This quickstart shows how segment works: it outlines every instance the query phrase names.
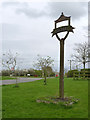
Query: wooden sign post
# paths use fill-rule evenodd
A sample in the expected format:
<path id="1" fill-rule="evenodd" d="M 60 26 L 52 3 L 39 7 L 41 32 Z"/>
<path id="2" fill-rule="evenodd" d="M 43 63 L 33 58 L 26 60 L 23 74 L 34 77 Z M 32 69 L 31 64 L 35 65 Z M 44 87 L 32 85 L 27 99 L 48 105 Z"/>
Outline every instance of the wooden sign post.
<path id="1" fill-rule="evenodd" d="M 59 77 L 60 75 L 59 82 L 59 97 L 63 99 L 64 99 L 64 42 L 67 37 L 68 37 L 69 33 L 69 32 L 73 32 L 73 29 L 76 29 L 70 25 L 70 17 L 68 17 L 64 16 L 63 12 L 60 17 L 55 21 L 55 29 L 52 29 L 54 30 L 50 33 L 52 33 L 52 38 L 55 34 L 60 43 L 60 70 Z M 65 26 L 59 27 L 57 29 L 57 25 L 56 27 L 57 23 L 64 21 L 68 20 L 68 26 Z M 67 32 L 64 38 L 60 38 L 58 35 L 58 33 L 60 33 L 61 32 Z"/>

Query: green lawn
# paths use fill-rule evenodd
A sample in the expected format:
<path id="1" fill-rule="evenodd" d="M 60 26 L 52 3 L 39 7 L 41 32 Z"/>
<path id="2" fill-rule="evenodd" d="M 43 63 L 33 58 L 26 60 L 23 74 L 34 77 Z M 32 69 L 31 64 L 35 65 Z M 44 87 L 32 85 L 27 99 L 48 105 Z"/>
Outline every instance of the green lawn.
<path id="1" fill-rule="evenodd" d="M 12 80 L 17 78 L 13 76 L 14 77 L 6 76 L 0 76 L 0 79 L 3 80 Z M 41 77 L 37 77 L 31 76 L 30 77 L 24 76 L 19 76 L 23 78 L 23 77 L 27 78 L 25 77 L 30 78 L 39 78 Z M 18 76 L 17 75 L 17 77 L 18 77 Z"/>
<path id="2" fill-rule="evenodd" d="M 8 80 L 17 79 L 15 77 L 5 76 L 0 77 L 3 79 L 1 80 Z"/>
<path id="3" fill-rule="evenodd" d="M 14 85 L 7 85 L 2 87 L 2 91 L 3 101 L 2 105 L 3 111 L 3 118 L 88 118 L 88 80 L 76 81 L 71 78 L 65 78 L 65 85 L 64 83 L 65 89 L 65 96 L 74 96 L 74 97 L 79 99 L 79 102 L 75 104 L 74 104 L 72 108 L 66 108 L 60 105 L 55 104 L 51 103 L 49 104 L 41 103 L 37 103 L 36 100 L 41 97 L 56 96 L 58 95 L 58 82 L 59 82 L 58 78 L 47 79 L 47 86 L 43 85 L 43 80 L 36 81 L 28 83 L 20 83 L 18 88 L 15 88 Z"/>

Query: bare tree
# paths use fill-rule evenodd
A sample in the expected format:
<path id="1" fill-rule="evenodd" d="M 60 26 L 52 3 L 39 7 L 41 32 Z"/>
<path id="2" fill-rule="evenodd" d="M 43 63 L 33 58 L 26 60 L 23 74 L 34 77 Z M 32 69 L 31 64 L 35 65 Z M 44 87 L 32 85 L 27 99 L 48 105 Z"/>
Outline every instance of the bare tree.
<path id="1" fill-rule="evenodd" d="M 17 63 L 17 57 L 18 53 L 16 51 L 15 56 L 9 49 L 9 52 L 8 53 L 4 53 L 2 57 L 2 63 L 3 67 L 4 67 L 9 70 L 15 70 Z"/>
<path id="2" fill-rule="evenodd" d="M 90 52 L 89 46 L 87 42 L 85 42 L 83 43 L 75 44 L 76 48 L 74 48 L 75 54 L 72 55 L 72 56 L 74 59 L 74 61 L 79 62 L 80 64 L 84 64 L 83 65 L 84 70 L 85 68 L 86 63 L 90 62 L 89 60 L 90 56 L 89 54 Z"/>
<path id="3" fill-rule="evenodd" d="M 48 56 L 44 58 L 42 56 L 41 58 L 39 54 L 38 56 L 37 63 L 34 64 L 34 68 L 35 67 L 40 70 L 42 70 L 42 74 L 44 74 L 44 83 L 46 86 L 46 82 L 47 72 L 47 68 L 51 66 L 53 64 L 54 60 L 50 59 L 52 58 Z"/>
<path id="4" fill-rule="evenodd" d="M 3 67 L 4 67 L 9 70 L 13 72 L 12 73 L 16 74 L 15 73 L 15 71 L 17 63 L 17 59 L 18 53 L 16 51 L 15 56 L 9 49 L 9 52 L 8 53 L 4 53 L 2 59 L 2 63 Z M 16 86 L 14 87 L 18 87 L 17 80 L 17 76 L 16 78 Z"/>

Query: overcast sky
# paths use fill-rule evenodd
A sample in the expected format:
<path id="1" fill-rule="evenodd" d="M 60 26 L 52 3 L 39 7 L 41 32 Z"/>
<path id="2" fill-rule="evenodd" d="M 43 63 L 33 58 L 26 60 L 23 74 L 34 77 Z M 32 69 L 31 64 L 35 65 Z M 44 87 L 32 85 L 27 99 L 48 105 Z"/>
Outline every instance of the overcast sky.
<path id="1" fill-rule="evenodd" d="M 0 28 L 2 25 L 2 29 L 0 29 L 0 33 L 2 32 L 2 42 L 2 50 L 4 53 L 9 51 L 10 49 L 14 55 L 16 51 L 19 54 L 18 59 L 18 67 L 20 68 L 24 68 L 28 69 L 33 67 L 33 61 L 36 61 L 37 57 L 37 53 L 43 57 L 48 56 L 52 57 L 53 60 L 54 58 L 54 68 L 55 70 L 59 70 L 59 59 L 60 55 L 59 50 L 59 42 L 54 35 L 54 37 L 53 38 L 51 33 L 54 28 L 54 22 L 61 14 L 63 12 L 65 16 L 71 16 L 71 24 L 74 28 L 75 26 L 74 33 L 70 33 L 68 37 L 65 41 L 65 68 L 69 68 L 69 64 L 68 60 L 71 59 L 71 54 L 73 54 L 73 48 L 75 47 L 74 43 L 83 43 L 84 41 L 88 41 L 88 36 L 87 38 L 88 32 L 88 2 L 39 2 L 19 2 L 19 0 L 15 1 L 17 2 L 2 2 L 0 5 L 2 9 L 0 9 L 0 14 L 2 14 L 2 21 L 0 18 Z M 74 64 L 73 67 L 75 67 Z"/>

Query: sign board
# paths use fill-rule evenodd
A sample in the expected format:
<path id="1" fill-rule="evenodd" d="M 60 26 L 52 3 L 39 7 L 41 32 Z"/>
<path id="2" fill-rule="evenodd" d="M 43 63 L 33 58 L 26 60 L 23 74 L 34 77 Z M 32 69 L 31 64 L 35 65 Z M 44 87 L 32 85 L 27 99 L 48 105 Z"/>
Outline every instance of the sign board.
<path id="1" fill-rule="evenodd" d="M 51 35 L 53 36 L 58 33 L 63 32 L 67 32 L 65 31 L 72 32 L 73 32 L 74 27 L 70 26 L 61 26 L 63 27 L 59 27 L 52 30 L 54 31 L 50 32 L 54 34 Z"/>

